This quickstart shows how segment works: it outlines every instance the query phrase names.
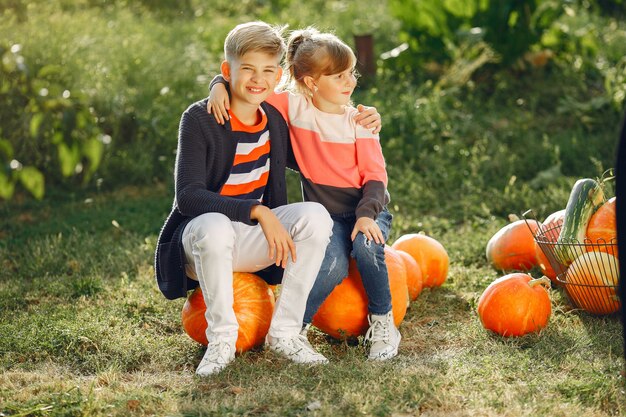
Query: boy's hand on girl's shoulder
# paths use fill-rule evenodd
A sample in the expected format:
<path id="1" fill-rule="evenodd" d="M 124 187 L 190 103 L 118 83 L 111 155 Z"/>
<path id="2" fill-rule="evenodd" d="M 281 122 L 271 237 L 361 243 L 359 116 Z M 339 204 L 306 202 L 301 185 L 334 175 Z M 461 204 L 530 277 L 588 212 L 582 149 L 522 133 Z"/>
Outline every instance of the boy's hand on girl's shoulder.
<path id="1" fill-rule="evenodd" d="M 222 125 L 229 119 L 229 114 L 230 104 L 228 92 L 225 86 L 221 83 L 217 83 L 211 88 L 207 104 L 207 111 L 209 114 L 213 114 L 217 122 Z"/>
<path id="2" fill-rule="evenodd" d="M 251 209 L 250 218 L 259 222 L 268 243 L 269 250 L 268 255 L 270 259 L 274 260 L 276 266 L 286 267 L 290 254 L 292 262 L 296 263 L 296 247 L 290 235 L 276 216 L 268 207 L 261 205 L 256 205 Z"/>
<path id="3" fill-rule="evenodd" d="M 367 129 L 370 129 L 373 134 L 377 134 L 381 131 L 382 127 L 381 115 L 377 111 L 376 107 L 369 107 L 359 104 L 357 107 L 358 114 L 354 118 L 355 122 Z"/>
<path id="4" fill-rule="evenodd" d="M 378 244 L 384 244 L 385 240 L 382 232 L 378 224 L 372 219 L 368 217 L 361 217 L 357 219 L 351 235 L 351 240 L 354 241 L 358 233 L 359 232 L 363 233 L 368 240 L 374 240 Z"/>

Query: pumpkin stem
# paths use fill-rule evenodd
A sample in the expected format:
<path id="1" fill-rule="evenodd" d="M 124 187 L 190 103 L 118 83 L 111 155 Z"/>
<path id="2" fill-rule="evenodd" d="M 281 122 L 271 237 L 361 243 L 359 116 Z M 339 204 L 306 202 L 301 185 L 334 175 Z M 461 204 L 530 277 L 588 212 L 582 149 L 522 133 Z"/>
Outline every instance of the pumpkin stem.
<path id="1" fill-rule="evenodd" d="M 615 173 L 613 168 L 609 168 L 603 172 L 600 177 L 597 181 L 599 182 L 601 186 L 604 186 L 606 182 L 612 181 L 616 179 Z"/>
<path id="2" fill-rule="evenodd" d="M 541 278 L 533 279 L 527 283 L 531 288 L 537 285 L 542 285 L 548 290 L 552 289 L 551 288 L 551 282 L 549 278 L 544 275 Z"/>
<path id="3" fill-rule="evenodd" d="M 600 202 L 607 201 L 606 195 L 606 191 L 607 183 L 611 181 L 615 181 L 616 177 L 615 173 L 613 168 L 609 168 L 603 172 L 600 177 L 595 180 L 598 182 L 599 187 L 599 191 L 602 191 L 601 200 L 595 197 L 590 195 L 590 199 L 597 205 Z"/>

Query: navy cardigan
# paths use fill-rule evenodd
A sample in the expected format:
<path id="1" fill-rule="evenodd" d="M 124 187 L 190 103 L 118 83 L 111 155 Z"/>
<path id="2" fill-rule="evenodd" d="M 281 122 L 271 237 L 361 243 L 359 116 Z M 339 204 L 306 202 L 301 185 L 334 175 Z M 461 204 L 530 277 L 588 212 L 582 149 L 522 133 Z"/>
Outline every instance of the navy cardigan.
<path id="1" fill-rule="evenodd" d="M 166 298 L 173 299 L 187 296 L 187 291 L 196 287 L 198 282 L 187 277 L 185 273 L 185 264 L 186 260 L 182 243 L 182 232 L 189 221 L 199 215 L 209 212 L 216 212 L 224 214 L 232 220 L 250 224 L 256 224 L 250 218 L 250 210 L 254 205 L 261 204 L 256 200 L 245 200 L 220 195 L 219 191 L 227 180 L 234 160 L 237 143 L 232 137 L 230 122 L 220 126 L 206 110 L 207 98 L 189 106 L 183 114 L 180 122 L 175 172 L 175 196 L 172 209 L 160 232 L 155 257 L 155 268 L 156 278 L 159 288 Z M 297 168 L 290 144 L 288 127 L 280 113 L 273 107 L 266 103 L 260 104 L 267 116 L 270 139 L 270 172 L 262 203 L 270 208 L 287 204 L 285 169 L 287 165 L 292 168 Z M 273 265 L 257 273 L 269 283 L 274 284 L 281 282 L 283 269 Z"/>

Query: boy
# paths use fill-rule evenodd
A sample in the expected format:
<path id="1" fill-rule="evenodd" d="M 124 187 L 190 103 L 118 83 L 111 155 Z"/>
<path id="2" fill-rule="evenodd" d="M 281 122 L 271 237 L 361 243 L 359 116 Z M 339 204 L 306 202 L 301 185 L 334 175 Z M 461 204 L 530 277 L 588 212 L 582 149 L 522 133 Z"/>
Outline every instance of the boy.
<path id="1" fill-rule="evenodd" d="M 226 60 L 222 64 L 222 75 L 231 85 L 230 123 L 221 126 L 206 111 L 206 99 L 193 104 L 184 112 L 180 123 L 175 178 L 175 196 L 173 208 L 160 233 L 155 262 L 157 280 L 162 293 L 170 299 L 186 296 L 187 290 L 200 284 L 207 307 L 207 350 L 196 370 L 198 376 L 207 376 L 219 372 L 234 359 L 238 325 L 233 308 L 232 271 L 257 273 L 270 283 L 282 282 L 281 294 L 276 304 L 266 342 L 270 349 L 298 363 L 326 363 L 327 359 L 315 350 L 300 333 L 307 297 L 321 264 L 332 229 L 332 221 L 327 211 L 318 203 L 306 202 L 287 205 L 285 167 L 287 162 L 293 163 L 293 155 L 289 154 L 289 131 L 278 110 L 262 102 L 274 89 L 282 74 L 280 62 L 286 48 L 280 31 L 262 22 L 252 22 L 236 26 L 227 36 L 224 46 Z"/>

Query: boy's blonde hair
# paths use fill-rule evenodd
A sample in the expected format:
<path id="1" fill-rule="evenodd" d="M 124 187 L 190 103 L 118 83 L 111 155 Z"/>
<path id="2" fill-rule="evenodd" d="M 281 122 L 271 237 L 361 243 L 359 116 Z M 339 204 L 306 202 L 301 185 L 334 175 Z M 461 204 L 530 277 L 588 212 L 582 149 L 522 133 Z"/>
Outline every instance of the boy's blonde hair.
<path id="1" fill-rule="evenodd" d="M 287 43 L 286 67 L 291 87 L 302 94 L 312 94 L 302 79 L 306 76 L 317 78 L 322 75 L 330 75 L 339 73 L 354 67 L 358 59 L 350 47 L 333 34 L 329 33 L 320 33 L 315 27 L 309 27 L 305 29 L 293 31 Z"/>
<path id="2" fill-rule="evenodd" d="M 258 21 L 239 24 L 229 32 L 224 43 L 224 49 L 225 59 L 229 62 L 240 58 L 248 52 L 263 52 L 277 57 L 280 62 L 285 52 L 285 43 L 282 34 L 284 27 L 272 26 L 264 22 Z"/>

